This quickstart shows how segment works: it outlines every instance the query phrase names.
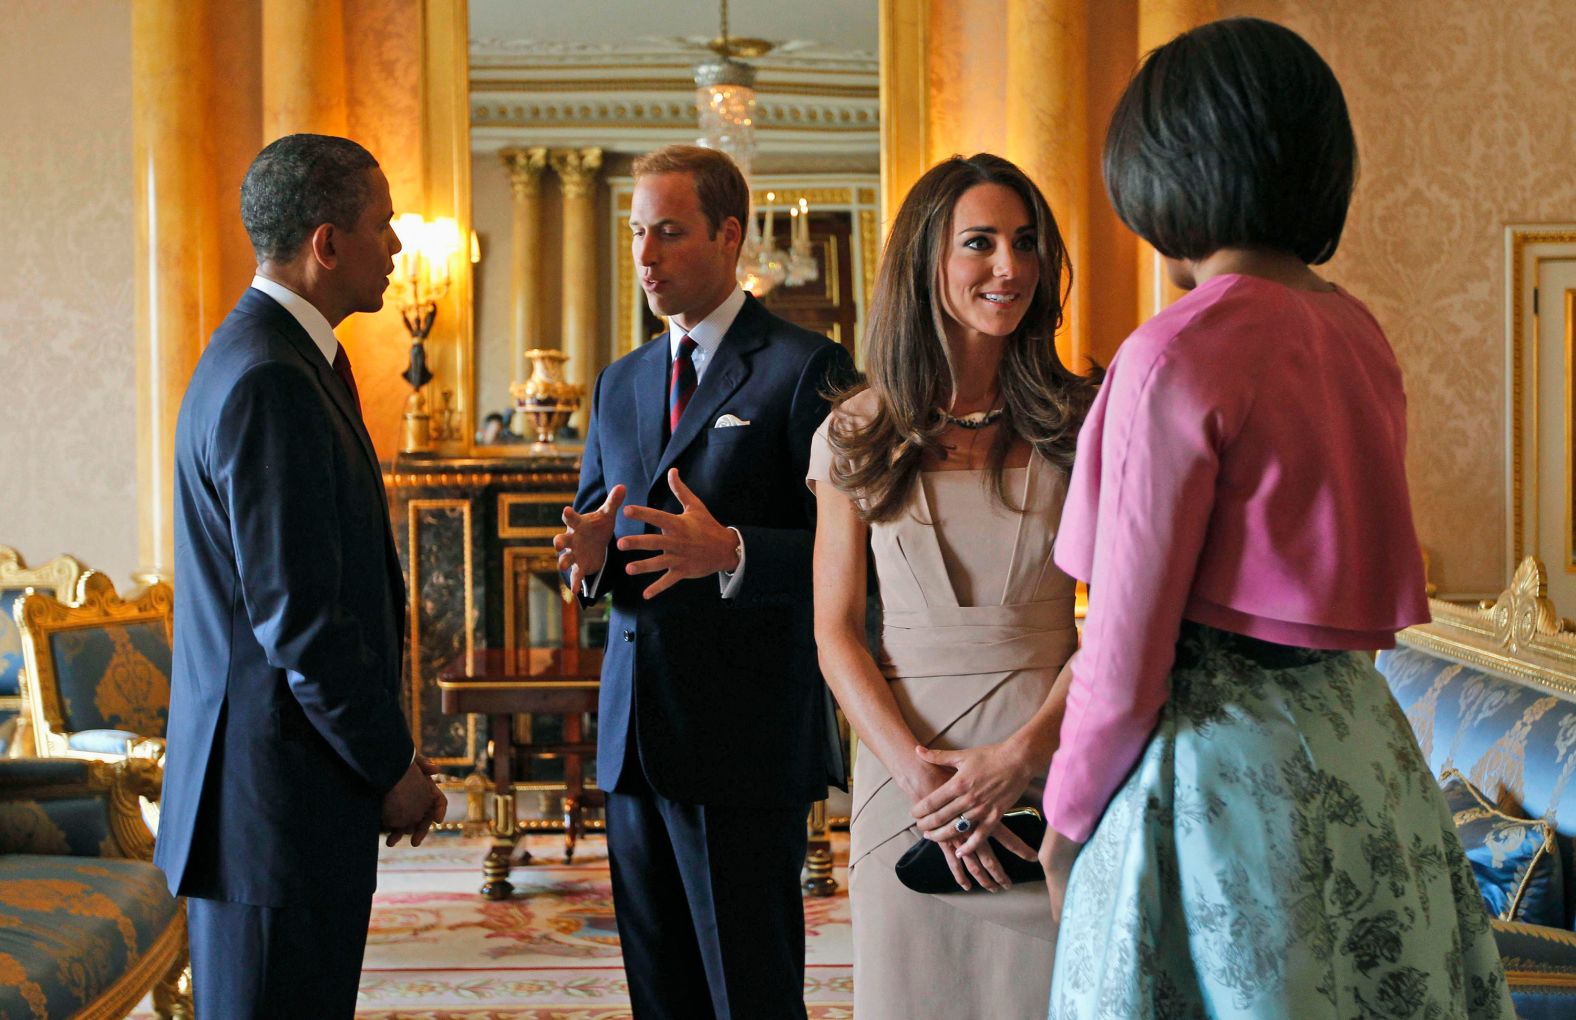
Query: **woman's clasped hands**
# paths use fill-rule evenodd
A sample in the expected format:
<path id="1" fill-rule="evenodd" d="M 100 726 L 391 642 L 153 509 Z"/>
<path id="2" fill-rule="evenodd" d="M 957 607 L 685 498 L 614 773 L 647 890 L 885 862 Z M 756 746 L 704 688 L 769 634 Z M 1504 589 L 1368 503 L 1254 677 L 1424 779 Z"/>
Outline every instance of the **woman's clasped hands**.
<path id="1" fill-rule="evenodd" d="M 924 837 L 942 845 L 948 865 L 962 889 L 971 889 L 970 878 L 989 891 L 1002 891 L 1012 886 L 990 843 L 993 837 L 1002 848 L 1028 861 L 1037 859 L 1036 850 L 1000 823 L 1004 815 L 1018 803 L 1034 772 L 1027 759 L 1005 743 L 958 750 L 935 750 L 916 745 L 916 765 L 904 787 L 915 802 L 911 812 Z M 959 819 L 967 823 L 960 832 Z"/>

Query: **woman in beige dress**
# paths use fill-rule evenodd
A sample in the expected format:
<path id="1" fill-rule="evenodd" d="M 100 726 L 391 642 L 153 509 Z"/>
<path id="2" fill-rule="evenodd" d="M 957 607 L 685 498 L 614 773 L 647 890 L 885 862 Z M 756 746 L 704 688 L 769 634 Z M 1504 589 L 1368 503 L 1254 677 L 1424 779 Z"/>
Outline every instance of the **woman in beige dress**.
<path id="1" fill-rule="evenodd" d="M 1055 936 L 1043 884 L 1009 882 L 998 853 L 1033 859 L 1034 849 L 1000 826 L 1003 815 L 1023 803 L 1037 804 L 1065 702 L 1058 674 L 1075 647 L 1074 584 L 1050 559 L 1077 432 L 1095 387 L 1060 364 L 1054 344 L 1067 274 L 1064 244 L 1044 198 L 1017 166 L 984 154 L 942 162 L 918 180 L 898 213 L 879 271 L 868 338 L 867 382 L 841 397 L 813 443 L 809 480 L 818 501 L 815 626 L 822 670 L 860 739 L 854 777 L 850 884 L 854 932 L 855 1014 L 859 1020 L 1044 1016 Z M 959 889 L 949 894 L 921 894 L 899 884 L 893 866 L 922 835 L 940 843 Z M 870 655 L 864 631 L 867 547 L 872 551 L 884 614 L 879 654 Z"/>

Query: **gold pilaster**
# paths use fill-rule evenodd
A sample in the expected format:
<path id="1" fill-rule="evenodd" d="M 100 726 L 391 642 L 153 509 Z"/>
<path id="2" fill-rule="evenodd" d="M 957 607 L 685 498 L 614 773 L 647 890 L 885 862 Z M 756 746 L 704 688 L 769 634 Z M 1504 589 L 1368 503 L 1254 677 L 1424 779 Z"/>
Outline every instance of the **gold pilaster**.
<path id="1" fill-rule="evenodd" d="M 347 115 L 343 9 L 341 0 L 262 0 L 263 131 L 265 143 L 291 133 L 309 132 L 344 136 L 347 132 Z"/>
<path id="2" fill-rule="evenodd" d="M 216 200 L 212 184 L 213 145 L 206 131 L 207 47 L 193 43 L 206 37 L 209 5 L 199 0 L 136 0 L 132 25 L 134 187 L 137 230 L 135 302 L 138 428 L 137 443 L 140 578 L 146 574 L 169 580 L 173 575 L 174 436 L 180 402 L 206 336 L 220 318 Z"/>
<path id="3" fill-rule="evenodd" d="M 1090 200 L 1087 66 L 1088 62 L 1089 0 L 1008 0 L 1007 80 L 1012 83 L 1007 102 L 1008 157 L 1022 167 L 1041 188 L 1057 219 L 1074 269 L 1073 286 L 1057 346 L 1063 361 L 1076 372 L 1087 370 Z"/>
<path id="4" fill-rule="evenodd" d="M 597 366 L 593 362 L 593 343 L 597 305 L 597 239 L 594 197 L 603 154 L 601 148 L 552 150 L 549 160 L 562 185 L 563 209 L 561 348 L 568 357 L 566 380 L 584 387 L 583 392 L 589 394 Z M 573 415 L 571 422 L 583 436 L 589 411 L 589 399 Z"/>
<path id="5" fill-rule="evenodd" d="M 1140 59 L 1178 35 L 1218 17 L 1217 0 L 1138 0 L 1138 55 Z M 1138 322 L 1142 323 L 1168 305 L 1183 293 L 1170 282 L 1164 271 L 1159 253 L 1140 238 L 1137 242 L 1137 280 Z"/>
<path id="6" fill-rule="evenodd" d="M 880 231 L 883 239 L 910 186 L 923 174 L 929 154 L 927 139 L 927 100 L 928 94 L 927 49 L 928 0 L 881 0 L 879 15 L 879 110 L 881 194 Z"/>
<path id="7" fill-rule="evenodd" d="M 541 176 L 547 165 L 547 150 L 542 147 L 504 149 L 499 155 L 510 179 L 512 195 L 510 302 L 512 315 L 510 381 L 524 381 L 531 373 L 523 358 L 526 350 L 542 346 L 542 314 L 539 252 L 540 246 L 540 190 Z"/>

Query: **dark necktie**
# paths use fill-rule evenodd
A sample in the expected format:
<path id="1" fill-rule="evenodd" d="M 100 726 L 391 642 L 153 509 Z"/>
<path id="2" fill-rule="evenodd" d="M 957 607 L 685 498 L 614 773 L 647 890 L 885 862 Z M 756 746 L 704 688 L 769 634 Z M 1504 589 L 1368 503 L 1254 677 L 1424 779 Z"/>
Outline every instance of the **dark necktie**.
<path id="1" fill-rule="evenodd" d="M 341 343 L 333 361 L 333 369 L 346 386 L 358 414 L 362 413 L 358 390 L 354 378 L 349 358 Z"/>
<path id="2" fill-rule="evenodd" d="M 689 336 L 680 339 L 677 355 L 672 364 L 669 391 L 669 432 L 670 438 L 676 432 L 688 403 L 696 389 L 697 377 L 692 357 L 697 344 Z"/>

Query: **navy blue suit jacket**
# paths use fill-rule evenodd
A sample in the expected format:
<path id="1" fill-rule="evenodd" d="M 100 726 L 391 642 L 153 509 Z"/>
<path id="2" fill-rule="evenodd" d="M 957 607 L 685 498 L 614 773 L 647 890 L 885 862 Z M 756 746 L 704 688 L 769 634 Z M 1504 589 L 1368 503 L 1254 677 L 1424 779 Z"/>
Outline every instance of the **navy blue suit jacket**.
<path id="1" fill-rule="evenodd" d="M 250 288 L 215 333 L 197 365 L 182 404 L 176 434 L 174 659 L 160 830 L 155 858 L 176 894 L 271 906 L 371 893 L 374 886 L 381 800 L 407 770 L 414 748 L 399 702 L 404 589 L 376 455 L 348 390 L 298 322 L 271 297 Z"/>
<path id="2" fill-rule="evenodd" d="M 627 486 L 626 504 L 681 512 L 665 478 L 671 466 L 721 524 L 738 528 L 745 541 L 745 570 L 738 596 L 724 601 L 716 575 L 681 582 L 650 601 L 641 594 L 660 574 L 628 576 L 624 568 L 632 557 L 611 545 L 597 593 L 612 592 L 612 615 L 601 680 L 598 732 L 598 784 L 616 790 L 632 737 L 646 778 L 657 794 L 697 804 L 804 804 L 824 796 L 828 780 L 826 698 L 813 640 L 812 557 L 816 504 L 805 482 L 811 437 L 827 413 L 825 389 L 849 376 L 853 363 L 842 346 L 772 315 L 749 297 L 707 366 L 676 433 L 664 445 L 671 344 L 662 336 L 610 365 L 597 381 L 575 506 L 580 513 L 596 509 L 616 483 Z M 649 530 L 619 513 L 615 537 Z M 715 429 L 715 420 L 728 413 L 750 424 Z"/>

